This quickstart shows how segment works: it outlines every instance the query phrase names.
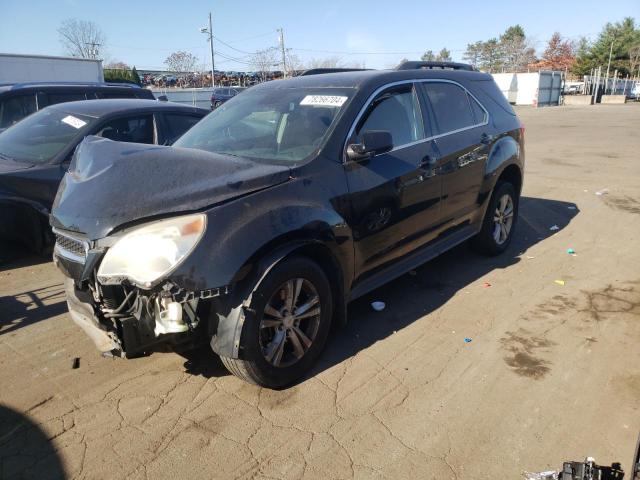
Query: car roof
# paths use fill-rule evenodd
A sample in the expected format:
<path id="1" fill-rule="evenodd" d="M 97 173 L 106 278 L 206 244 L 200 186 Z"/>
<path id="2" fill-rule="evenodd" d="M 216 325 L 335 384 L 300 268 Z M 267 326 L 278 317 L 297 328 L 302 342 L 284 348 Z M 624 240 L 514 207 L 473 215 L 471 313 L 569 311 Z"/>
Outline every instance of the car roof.
<path id="1" fill-rule="evenodd" d="M 252 88 L 301 88 L 344 87 L 361 88 L 408 80 L 437 79 L 443 79 L 455 81 L 474 80 L 491 80 L 491 75 L 477 71 L 438 69 L 416 69 L 414 70 L 363 70 L 294 77 L 290 79 L 268 82 L 258 85 Z"/>
<path id="2" fill-rule="evenodd" d="M 99 99 L 95 100 L 88 100 L 60 103 L 46 108 L 59 110 L 68 113 L 73 113 L 96 117 L 100 117 L 114 113 L 124 112 L 128 110 L 173 111 L 182 111 L 186 113 L 195 113 L 205 115 L 209 113 L 209 110 L 182 104 L 170 102 L 163 102 L 155 100 L 145 99 Z"/>

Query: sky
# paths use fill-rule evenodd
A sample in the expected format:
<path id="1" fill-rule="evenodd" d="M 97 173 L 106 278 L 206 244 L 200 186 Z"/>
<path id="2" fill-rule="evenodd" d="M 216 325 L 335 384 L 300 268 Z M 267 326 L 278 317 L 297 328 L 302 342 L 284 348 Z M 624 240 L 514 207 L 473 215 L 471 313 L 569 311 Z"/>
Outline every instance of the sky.
<path id="1" fill-rule="evenodd" d="M 617 0 L 611 3 L 589 0 L 535 0 L 436 1 L 286 0 L 182 0 L 178 1 L 110 0 L 94 1 L 72 0 L 0 0 L 0 52 L 57 55 L 65 54 L 56 29 L 64 19 L 73 18 L 94 21 L 104 32 L 107 39 L 103 56 L 106 61 L 122 61 L 139 69 L 163 69 L 166 57 L 174 51 L 184 50 L 194 54 L 205 69 L 210 69 L 211 61 L 207 36 L 198 30 L 208 24 L 208 12 L 213 12 L 213 35 L 228 45 L 214 40 L 214 49 L 220 53 L 216 58 L 216 70 L 251 70 L 247 63 L 255 50 L 278 46 L 277 28 L 284 28 L 284 44 L 303 61 L 337 56 L 345 63 L 356 62 L 370 68 L 391 68 L 403 58 L 418 59 L 425 50 L 439 51 L 443 46 L 451 50 L 453 59 L 461 61 L 467 43 L 499 36 L 509 25 L 520 24 L 541 54 L 549 37 L 557 30 L 566 38 L 595 37 L 607 21 L 619 21 L 630 15 L 640 24 L 640 0 Z"/>

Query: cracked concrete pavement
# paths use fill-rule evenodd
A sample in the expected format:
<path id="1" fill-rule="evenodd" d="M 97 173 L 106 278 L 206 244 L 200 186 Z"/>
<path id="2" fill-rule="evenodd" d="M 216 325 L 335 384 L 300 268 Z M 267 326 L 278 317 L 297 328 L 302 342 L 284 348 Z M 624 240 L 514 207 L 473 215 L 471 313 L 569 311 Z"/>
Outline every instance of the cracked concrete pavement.
<path id="1" fill-rule="evenodd" d="M 468 479 L 519 478 L 523 470 L 538 471 L 561 467 L 562 462 L 592 456 L 603 465 L 618 461 L 628 469 L 640 426 L 640 161 L 640 105 L 519 109 L 526 128 L 526 176 L 517 235 L 507 255 L 489 259 L 472 254 L 464 245 L 350 305 L 348 327 L 334 332 L 319 365 L 307 379 L 287 390 L 271 391 L 246 384 L 230 375 L 207 349 L 184 356 L 169 352 L 135 360 L 103 359 L 66 314 L 60 275 L 51 263 L 16 254 L 4 247 L 0 276 L 0 478 L 273 478 L 401 478 Z M 385 300 L 387 309 L 375 313 L 368 304 L 373 300 Z M 71 367 L 75 357 L 81 358 L 78 370 Z"/>

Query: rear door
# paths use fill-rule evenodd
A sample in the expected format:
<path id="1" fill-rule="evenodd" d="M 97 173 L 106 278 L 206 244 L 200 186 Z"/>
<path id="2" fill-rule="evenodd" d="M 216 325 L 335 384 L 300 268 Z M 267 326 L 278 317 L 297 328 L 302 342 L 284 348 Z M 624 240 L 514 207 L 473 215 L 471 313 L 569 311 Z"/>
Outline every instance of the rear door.
<path id="1" fill-rule="evenodd" d="M 487 158 L 490 139 L 487 135 L 488 113 L 469 92 L 457 83 L 446 81 L 428 81 L 421 84 L 426 96 L 435 132 L 435 140 L 441 158 L 438 172 L 442 179 L 442 218 L 444 223 L 464 221 L 476 211 Z"/>
<path id="2" fill-rule="evenodd" d="M 418 95 L 412 83 L 405 83 L 381 91 L 369 104 L 358 121 L 348 143 L 358 143 L 361 132 L 376 130 L 383 130 L 391 133 L 394 147 L 391 151 L 365 160 L 355 161 L 348 160 L 345 167 L 350 193 L 351 217 L 349 222 L 353 232 L 358 274 L 369 271 L 411 251 L 423 244 L 439 218 L 440 178 L 430 173 L 430 161 L 438 157 L 432 142 L 427 139 Z"/>

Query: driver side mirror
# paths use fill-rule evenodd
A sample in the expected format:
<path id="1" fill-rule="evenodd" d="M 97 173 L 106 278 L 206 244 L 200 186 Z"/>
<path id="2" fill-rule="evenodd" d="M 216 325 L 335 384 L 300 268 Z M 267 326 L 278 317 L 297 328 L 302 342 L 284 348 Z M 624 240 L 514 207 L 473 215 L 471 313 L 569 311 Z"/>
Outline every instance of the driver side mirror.
<path id="1" fill-rule="evenodd" d="M 393 149 L 393 141 L 391 133 L 387 131 L 378 130 L 364 131 L 360 135 L 361 142 L 356 144 L 350 144 L 347 148 L 347 154 L 348 158 L 355 161 L 373 157 L 375 155 L 385 153 Z"/>

